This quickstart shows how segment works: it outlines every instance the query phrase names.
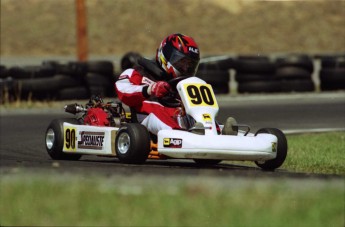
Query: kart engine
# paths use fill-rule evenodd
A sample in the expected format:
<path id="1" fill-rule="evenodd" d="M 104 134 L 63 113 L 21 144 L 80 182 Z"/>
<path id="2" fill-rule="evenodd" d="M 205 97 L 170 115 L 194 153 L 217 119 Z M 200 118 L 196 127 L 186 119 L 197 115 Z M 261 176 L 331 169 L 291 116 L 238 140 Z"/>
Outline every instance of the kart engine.
<path id="1" fill-rule="evenodd" d="M 118 127 L 124 122 L 129 122 L 131 119 L 126 117 L 126 113 L 121 103 L 111 103 L 113 102 L 104 103 L 102 99 L 98 96 L 92 96 L 88 103 L 87 103 L 85 109 L 82 105 L 76 104 L 70 104 L 65 106 L 65 110 L 66 112 L 74 114 L 81 123 L 86 125 L 97 126 L 107 126 Z"/>
<path id="2" fill-rule="evenodd" d="M 101 108 L 97 107 L 96 108 L 92 108 L 88 109 L 86 116 L 84 118 L 84 124 L 88 125 L 97 126 L 110 126 L 110 123 L 108 119 L 109 118 L 108 114 Z"/>

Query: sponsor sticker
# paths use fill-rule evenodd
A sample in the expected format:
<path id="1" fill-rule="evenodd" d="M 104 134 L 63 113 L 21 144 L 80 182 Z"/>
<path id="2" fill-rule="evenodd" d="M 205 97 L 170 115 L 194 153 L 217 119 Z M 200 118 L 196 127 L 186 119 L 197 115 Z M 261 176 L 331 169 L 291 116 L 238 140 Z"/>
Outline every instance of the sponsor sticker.
<path id="1" fill-rule="evenodd" d="M 182 146 L 182 139 L 176 138 L 164 138 L 163 141 L 163 145 L 164 147 L 177 148 L 181 148 Z"/>
<path id="2" fill-rule="evenodd" d="M 190 51 L 194 53 L 198 54 L 199 52 L 198 48 L 189 47 L 189 51 Z"/>
<path id="3" fill-rule="evenodd" d="M 64 146 L 63 150 L 66 151 L 76 151 L 76 139 L 77 141 L 76 133 L 76 129 L 77 128 L 68 126 L 69 127 L 64 127 Z"/>
<path id="4" fill-rule="evenodd" d="M 103 146 L 105 133 L 103 132 L 97 132 L 81 131 L 80 134 L 80 141 L 78 141 L 78 148 L 84 149 L 101 150 L 102 150 Z"/>
<path id="5" fill-rule="evenodd" d="M 212 121 L 212 119 L 210 115 L 211 114 L 206 114 L 206 113 L 201 116 L 203 116 L 203 120 L 206 122 L 208 122 Z"/>

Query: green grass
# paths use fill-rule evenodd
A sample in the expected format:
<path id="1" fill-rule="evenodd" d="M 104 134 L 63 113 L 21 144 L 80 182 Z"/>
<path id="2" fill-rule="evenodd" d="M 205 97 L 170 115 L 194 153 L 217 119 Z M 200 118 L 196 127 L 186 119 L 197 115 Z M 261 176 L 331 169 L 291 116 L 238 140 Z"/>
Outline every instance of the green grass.
<path id="1" fill-rule="evenodd" d="M 43 175 L 39 177 L 25 174 L 21 174 L 15 178 L 7 176 L 2 179 L 1 190 L 0 220 L 2 225 L 51 226 L 315 226 L 344 226 L 344 188 L 343 181 L 333 180 L 326 183 L 309 179 L 287 181 L 283 179 L 278 180 L 258 179 L 244 180 L 232 177 L 228 179 L 204 177 L 170 178 L 159 178 L 153 177 L 137 178 L 114 177 L 108 178 L 95 176 L 86 178 L 74 176 Z"/>
<path id="2" fill-rule="evenodd" d="M 194 176 L 179 176 L 171 177 L 148 175 L 124 176 L 118 175 L 110 176 L 74 174 L 63 174 L 57 170 L 48 170 L 43 173 L 28 173 L 23 169 L 18 169 L 13 173 L 1 174 L 0 201 L 0 226 L 20 225 L 31 226 L 304 226 L 344 226 L 345 210 L 344 203 L 345 199 L 344 168 L 344 140 L 345 134 L 341 132 L 288 135 L 289 150 L 288 157 L 282 168 L 294 172 L 321 173 L 337 174 L 342 177 L 325 179 L 305 178 L 301 179 L 281 178 L 239 178 L 232 176 L 226 177 Z"/>
<path id="3" fill-rule="evenodd" d="M 345 175 L 345 132 L 330 132 L 328 133 L 316 133 L 291 135 L 287 135 L 288 147 L 288 152 L 287 157 L 284 163 L 280 168 L 292 172 L 300 172 L 324 174 L 334 174 Z M 240 162 L 237 161 L 233 162 L 224 162 L 227 163 L 243 164 L 251 166 L 257 166 L 252 162 Z"/>
<path id="4" fill-rule="evenodd" d="M 306 172 L 313 173 L 342 174 L 343 176 L 345 173 L 345 132 L 333 132 L 331 133 L 319 133 L 313 134 L 293 135 L 289 135 L 287 138 L 289 147 L 287 160 L 282 167 L 292 171 Z"/>

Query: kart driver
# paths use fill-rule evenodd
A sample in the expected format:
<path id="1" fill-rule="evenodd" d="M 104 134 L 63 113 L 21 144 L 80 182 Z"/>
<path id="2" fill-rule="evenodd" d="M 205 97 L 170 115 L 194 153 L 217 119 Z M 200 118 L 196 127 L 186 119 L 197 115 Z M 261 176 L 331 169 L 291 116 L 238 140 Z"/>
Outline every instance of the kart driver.
<path id="1" fill-rule="evenodd" d="M 171 88 L 167 81 L 174 78 L 182 76 L 194 76 L 198 68 L 200 57 L 200 52 L 198 46 L 192 37 L 181 34 L 172 34 L 165 38 L 161 43 L 156 53 L 156 59 L 154 64 L 162 70 L 164 76 L 158 79 L 154 75 L 150 74 L 146 68 L 138 66 L 125 70 L 119 77 L 115 84 L 115 86 L 119 99 L 137 113 L 138 119 L 151 133 L 157 135 L 158 131 L 165 129 L 179 129 L 181 128 L 176 119 L 177 108 L 165 107 L 154 99 L 165 97 L 168 94 Z"/>

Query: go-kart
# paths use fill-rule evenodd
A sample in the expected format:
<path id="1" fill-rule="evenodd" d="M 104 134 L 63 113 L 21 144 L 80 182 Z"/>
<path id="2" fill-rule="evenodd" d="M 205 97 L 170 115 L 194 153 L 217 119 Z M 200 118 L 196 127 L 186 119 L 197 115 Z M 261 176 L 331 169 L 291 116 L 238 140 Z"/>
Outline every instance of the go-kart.
<path id="1" fill-rule="evenodd" d="M 65 106 L 65 111 L 74 114 L 75 118 L 56 119 L 51 122 L 46 131 L 45 142 L 47 151 L 52 159 L 78 160 L 83 155 L 92 155 L 112 157 L 117 157 L 121 163 L 139 164 L 143 163 L 148 159 L 191 159 L 201 165 L 214 165 L 224 160 L 254 161 L 261 168 L 267 170 L 274 170 L 282 165 L 287 155 L 287 141 L 285 136 L 279 129 L 271 128 L 264 128 L 259 130 L 254 134 L 250 132 L 250 126 L 238 124 L 234 121 L 227 121 L 226 126 L 232 133 L 227 133 L 225 126 L 216 121 L 216 117 L 219 110 L 218 104 L 211 85 L 196 77 L 179 77 L 169 81 L 170 85 L 176 89 L 168 98 L 160 100 L 162 104 L 177 108 L 175 119 L 181 125 L 181 130 L 160 130 L 157 135 L 151 135 L 144 126 L 134 121 L 133 113 L 127 112 L 121 102 L 103 102 L 102 98 L 95 96 L 84 106 L 77 104 L 70 104 Z"/>

